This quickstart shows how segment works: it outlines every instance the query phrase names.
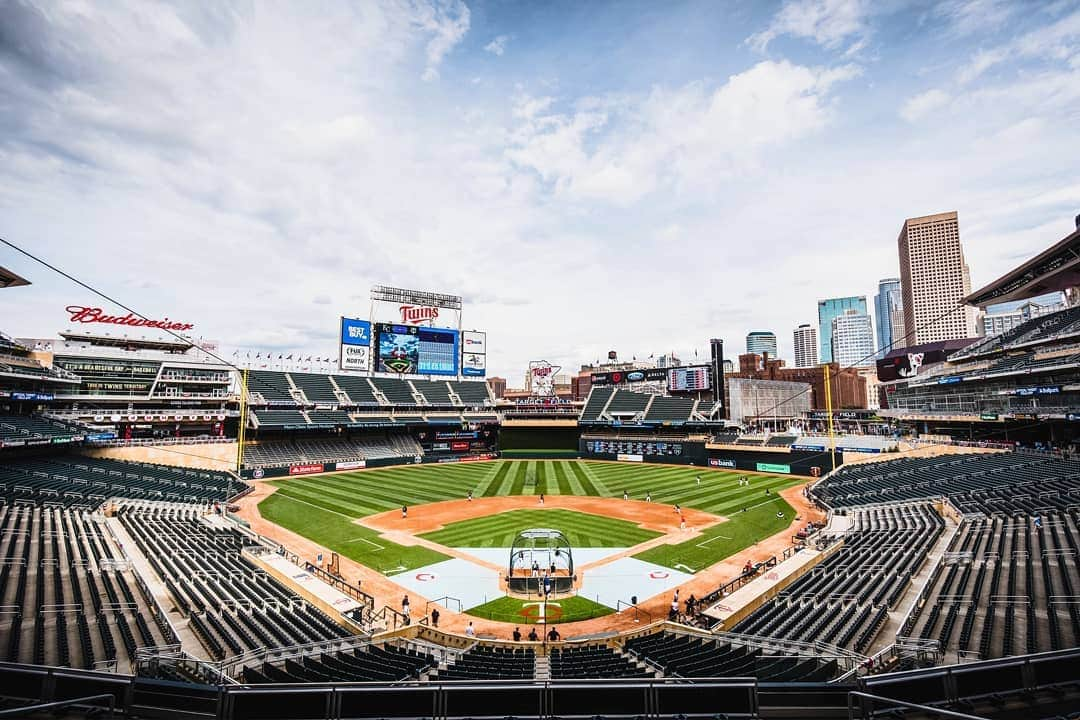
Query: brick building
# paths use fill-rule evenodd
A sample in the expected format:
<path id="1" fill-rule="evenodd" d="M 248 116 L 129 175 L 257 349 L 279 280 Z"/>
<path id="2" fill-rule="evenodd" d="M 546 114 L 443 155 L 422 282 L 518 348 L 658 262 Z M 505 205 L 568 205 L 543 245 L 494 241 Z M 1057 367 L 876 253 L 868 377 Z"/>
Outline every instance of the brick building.
<path id="1" fill-rule="evenodd" d="M 811 385 L 813 397 L 812 409 L 826 409 L 826 401 L 824 386 L 824 370 L 827 366 L 831 374 L 831 386 L 833 397 L 833 409 L 867 409 L 866 380 L 854 369 L 841 369 L 837 363 L 830 363 L 811 368 L 796 368 L 786 367 L 783 360 L 770 358 L 767 354 L 746 353 L 739 356 L 739 369 L 731 377 L 807 383 Z"/>

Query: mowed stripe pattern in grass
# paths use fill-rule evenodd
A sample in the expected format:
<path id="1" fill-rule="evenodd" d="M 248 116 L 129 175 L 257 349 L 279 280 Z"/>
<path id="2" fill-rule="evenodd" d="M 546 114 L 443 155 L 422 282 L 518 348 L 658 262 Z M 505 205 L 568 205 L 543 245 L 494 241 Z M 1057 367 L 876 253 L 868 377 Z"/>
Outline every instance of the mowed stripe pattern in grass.
<path id="1" fill-rule="evenodd" d="M 577 461 L 515 460 L 480 463 L 404 466 L 275 481 L 278 496 L 295 500 L 300 507 L 330 511 L 342 521 L 407 506 L 464 498 L 471 489 L 475 497 L 537 494 L 621 497 L 624 490 L 640 501 L 650 492 L 654 502 L 698 509 L 727 517 L 730 521 L 706 531 L 704 547 L 693 543 L 659 547 L 640 557 L 667 566 L 700 570 L 786 527 L 794 512 L 775 493 L 803 481 L 787 476 L 749 474 L 750 486 L 739 486 L 740 473 L 695 467 Z M 318 541 L 320 519 L 298 512 L 280 513 L 279 524 Z M 381 556 L 363 564 L 382 567 Z M 755 508 L 766 500 L 773 504 L 769 510 Z M 359 560 L 360 552 L 342 553 Z M 775 518 L 777 510 L 784 512 L 784 518 Z M 475 547 L 498 546 L 493 542 Z M 515 527 L 514 532 L 533 525 Z M 621 543 L 607 546 L 630 546 Z"/>
<path id="2" fill-rule="evenodd" d="M 424 534 L 421 537 L 446 546 L 463 548 L 510 547 L 517 533 L 529 528 L 553 528 L 562 532 L 572 547 L 630 547 L 659 536 L 660 533 L 644 529 L 628 521 L 562 509 L 519 509 L 479 518 L 452 523 L 440 530 Z"/>

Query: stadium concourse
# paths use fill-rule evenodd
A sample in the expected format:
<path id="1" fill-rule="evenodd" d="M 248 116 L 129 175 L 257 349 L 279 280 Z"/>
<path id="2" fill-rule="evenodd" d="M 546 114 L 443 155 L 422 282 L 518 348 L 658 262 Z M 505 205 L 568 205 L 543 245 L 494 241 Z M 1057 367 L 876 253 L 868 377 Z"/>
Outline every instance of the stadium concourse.
<path id="1" fill-rule="evenodd" d="M 702 598 L 741 574 L 747 563 L 757 563 L 779 555 L 791 546 L 793 531 L 811 521 L 823 524 L 826 515 L 804 497 L 801 485 L 781 490 L 780 494 L 797 512 L 789 527 L 693 575 L 674 573 L 686 580 L 638 600 L 639 613 L 616 613 L 577 622 L 562 628 L 563 635 L 582 635 L 639 628 L 643 617 L 658 619 L 668 616 L 673 589 L 677 586 L 683 600 L 691 595 Z M 491 515 L 516 509 L 537 508 L 537 499 L 533 496 L 452 500 L 412 508 L 406 520 L 397 509 L 364 518 L 356 522 L 379 531 L 384 538 L 405 545 L 417 544 L 453 556 L 468 558 L 469 562 L 498 573 L 506 573 L 505 562 L 496 563 L 480 559 L 417 536 L 460 520 Z M 700 535 L 700 531 L 725 519 L 689 508 L 682 510 L 689 529 L 680 531 L 679 517 L 665 504 L 569 496 L 547 495 L 544 510 L 564 508 L 625 519 L 646 528 L 666 534 L 578 567 L 586 577 L 606 565 L 652 547 L 672 542 L 672 534 L 681 542 Z M 263 518 L 258 509 L 259 504 L 278 489 L 272 485 L 258 482 L 253 492 L 241 500 L 237 515 L 249 523 L 255 532 L 274 540 L 305 558 L 313 558 L 328 551 L 313 541 Z M 356 583 L 375 598 L 377 606 L 399 607 L 405 587 L 382 573 L 344 557 L 339 557 L 340 571 L 347 582 Z M 481 635 L 507 639 L 513 630 L 513 623 L 484 620 L 440 605 L 439 628 L 462 633 L 471 622 Z M 422 600 L 440 601 L 442 594 Z M 622 602 L 629 605 L 630 591 Z M 411 597 L 414 605 L 420 598 Z"/>

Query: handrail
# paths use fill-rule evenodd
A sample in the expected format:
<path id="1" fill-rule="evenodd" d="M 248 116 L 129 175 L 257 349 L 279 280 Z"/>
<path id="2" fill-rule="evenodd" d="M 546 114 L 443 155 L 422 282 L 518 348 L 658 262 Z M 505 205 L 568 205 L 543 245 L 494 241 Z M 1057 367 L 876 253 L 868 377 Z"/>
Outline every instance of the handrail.
<path id="1" fill-rule="evenodd" d="M 855 698 L 887 702 L 908 709 L 925 711 L 934 714 L 931 716 L 938 717 L 953 718 L 957 720 L 988 720 L 983 716 L 976 716 L 935 707 L 885 697 L 859 691 L 849 691 L 848 696 L 848 716 L 849 720 L 872 718 L 876 714 L 872 707 L 867 708 L 865 703 L 858 703 L 859 715 L 855 714 L 856 706 L 854 702 Z"/>
<path id="2" fill-rule="evenodd" d="M 107 717 L 111 718 L 115 716 L 115 708 L 116 698 L 111 692 L 97 695 L 83 697 L 19 707 L 0 711 L 0 718 L 9 717 L 23 717 L 34 712 L 69 707 L 75 705 L 86 704 L 93 701 L 108 700 L 108 713 Z"/>

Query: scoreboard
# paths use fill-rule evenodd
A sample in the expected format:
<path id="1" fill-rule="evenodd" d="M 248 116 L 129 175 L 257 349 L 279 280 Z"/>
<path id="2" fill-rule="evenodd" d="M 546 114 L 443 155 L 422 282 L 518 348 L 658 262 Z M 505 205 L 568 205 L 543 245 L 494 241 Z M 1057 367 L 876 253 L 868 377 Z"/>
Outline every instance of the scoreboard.
<path id="1" fill-rule="evenodd" d="M 459 334 L 456 330 L 377 323 L 373 335 L 375 342 L 376 371 L 389 373 L 454 376 L 458 374 Z"/>
<path id="2" fill-rule="evenodd" d="M 709 366 L 705 365 L 676 367 L 668 369 L 668 391 L 673 392 L 693 392 L 709 390 L 711 388 Z"/>

